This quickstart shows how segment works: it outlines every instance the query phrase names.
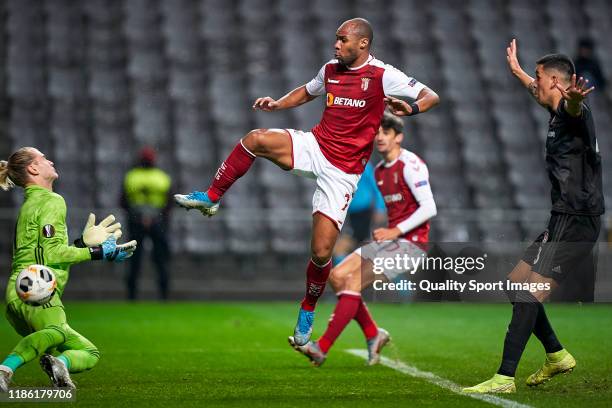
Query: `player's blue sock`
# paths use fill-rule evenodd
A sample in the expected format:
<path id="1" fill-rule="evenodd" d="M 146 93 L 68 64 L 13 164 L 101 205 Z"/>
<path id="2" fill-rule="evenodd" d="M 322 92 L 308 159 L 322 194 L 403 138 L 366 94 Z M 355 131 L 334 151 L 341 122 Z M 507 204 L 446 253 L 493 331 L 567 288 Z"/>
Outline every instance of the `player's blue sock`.
<path id="1" fill-rule="evenodd" d="M 61 355 L 57 357 L 59 360 L 63 362 L 67 369 L 70 369 L 70 363 L 69 359 L 65 356 L 63 355 Z"/>
<path id="2" fill-rule="evenodd" d="M 24 360 L 19 355 L 15 354 L 11 354 L 6 357 L 6 358 L 0 365 L 4 365 L 4 366 L 8 367 L 14 372 L 22 365 L 24 364 Z"/>

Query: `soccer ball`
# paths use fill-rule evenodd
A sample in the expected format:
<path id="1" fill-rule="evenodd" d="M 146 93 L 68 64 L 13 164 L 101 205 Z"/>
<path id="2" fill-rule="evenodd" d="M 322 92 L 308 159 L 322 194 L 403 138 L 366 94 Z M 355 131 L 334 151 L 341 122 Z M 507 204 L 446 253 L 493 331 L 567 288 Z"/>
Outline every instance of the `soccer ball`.
<path id="1" fill-rule="evenodd" d="M 23 269 L 19 274 L 16 280 L 16 291 L 19 297 L 24 303 L 35 306 L 39 306 L 48 302 L 55 292 L 57 284 L 55 276 L 51 269 L 43 265 L 39 265 L 35 264 Z"/>

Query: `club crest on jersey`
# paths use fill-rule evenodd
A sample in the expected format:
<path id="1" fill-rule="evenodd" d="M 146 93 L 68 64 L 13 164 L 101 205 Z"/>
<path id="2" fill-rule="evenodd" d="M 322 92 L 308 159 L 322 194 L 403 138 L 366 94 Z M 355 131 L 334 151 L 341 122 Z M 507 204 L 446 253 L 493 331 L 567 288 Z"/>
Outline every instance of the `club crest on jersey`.
<path id="1" fill-rule="evenodd" d="M 372 78 L 361 78 L 362 83 L 361 86 L 362 91 L 366 91 L 368 89 L 369 83 L 371 79 Z"/>

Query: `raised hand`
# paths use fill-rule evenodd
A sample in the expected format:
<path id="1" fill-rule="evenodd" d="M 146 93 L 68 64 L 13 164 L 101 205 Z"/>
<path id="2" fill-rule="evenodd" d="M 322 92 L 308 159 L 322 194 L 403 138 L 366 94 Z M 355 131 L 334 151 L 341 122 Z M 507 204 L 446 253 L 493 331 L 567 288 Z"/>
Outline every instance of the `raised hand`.
<path id="1" fill-rule="evenodd" d="M 577 81 L 576 74 L 572 74 L 571 83 L 568 88 L 563 88 L 557 81 L 554 85 L 558 91 L 562 94 L 562 96 L 569 104 L 576 105 L 580 104 L 586 97 L 586 96 L 595 89 L 594 85 L 588 88 L 588 79 L 580 77 Z"/>
<path id="2" fill-rule="evenodd" d="M 120 223 L 115 223 L 115 218 L 112 214 L 107 217 L 97 225 L 95 223 L 95 214 L 90 213 L 82 234 L 82 240 L 85 246 L 92 247 L 100 245 L 111 236 L 118 240 L 122 235 Z"/>
<path id="3" fill-rule="evenodd" d="M 277 101 L 272 98 L 268 96 L 265 97 L 257 98 L 252 107 L 254 110 L 258 110 L 268 111 L 268 112 L 276 110 L 278 108 L 279 104 Z"/>
<path id="4" fill-rule="evenodd" d="M 510 69 L 513 74 L 519 73 L 523 71 L 522 67 L 520 65 L 517 54 L 517 44 L 516 39 L 513 39 L 507 48 L 507 61 Z"/>

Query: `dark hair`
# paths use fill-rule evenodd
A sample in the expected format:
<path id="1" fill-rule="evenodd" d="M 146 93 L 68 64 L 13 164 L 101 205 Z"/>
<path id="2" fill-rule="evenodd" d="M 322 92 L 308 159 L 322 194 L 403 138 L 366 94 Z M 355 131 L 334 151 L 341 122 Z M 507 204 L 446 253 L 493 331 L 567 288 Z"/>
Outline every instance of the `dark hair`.
<path id="1" fill-rule="evenodd" d="M 563 54 L 549 54 L 542 57 L 538 60 L 536 62 L 537 65 L 542 65 L 545 70 L 552 69 L 556 70 L 566 76 L 566 80 L 570 80 L 572 75 L 576 73 L 575 68 L 573 61 L 567 56 Z"/>
<path id="2" fill-rule="evenodd" d="M 403 132 L 404 125 L 402 119 L 390 113 L 385 112 L 380 125 L 384 129 L 392 129 L 398 134 Z"/>

